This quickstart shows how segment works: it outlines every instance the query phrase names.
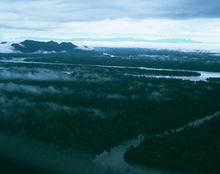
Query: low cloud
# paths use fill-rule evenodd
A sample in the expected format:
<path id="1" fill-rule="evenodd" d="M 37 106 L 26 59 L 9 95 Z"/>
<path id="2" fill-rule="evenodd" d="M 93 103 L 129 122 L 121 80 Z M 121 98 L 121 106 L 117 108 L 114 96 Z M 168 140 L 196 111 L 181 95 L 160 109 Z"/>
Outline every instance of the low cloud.
<path id="1" fill-rule="evenodd" d="M 163 95 L 159 92 L 158 91 L 154 91 L 148 95 L 148 97 L 150 100 L 159 101 L 163 99 Z"/>
<path id="2" fill-rule="evenodd" d="M 107 97 L 109 99 L 122 100 L 128 99 L 129 98 L 120 94 L 108 94 Z"/>
<path id="3" fill-rule="evenodd" d="M 0 98 L 0 118 L 4 117 L 5 118 L 9 119 L 13 117 L 23 117 L 23 116 L 28 114 L 29 111 L 31 111 L 35 113 L 37 115 L 46 117 L 53 116 L 53 113 L 57 111 L 68 113 L 74 112 L 74 109 L 70 107 L 62 105 L 49 102 L 39 102 L 39 103 L 29 99 L 24 98 L 20 98 L 16 97 L 10 98 L 3 95 L 1 95 Z M 16 120 L 12 120 L 15 121 L 15 122 L 21 120 L 19 119 Z"/>
<path id="4" fill-rule="evenodd" d="M 0 43 L 0 53 L 14 53 L 15 51 L 13 47 L 12 47 L 10 43 Z"/>
<path id="5" fill-rule="evenodd" d="M 19 68 L 15 69 L 4 69 L 0 71 L 0 78 L 3 79 L 17 79 L 32 80 L 49 81 L 55 81 L 59 80 L 63 81 L 67 81 L 71 80 L 70 76 L 62 72 L 56 71 L 40 68 L 35 68 L 37 69 L 31 68 L 33 69 L 23 68 Z"/>
<path id="6" fill-rule="evenodd" d="M 4 68 L 0 69 L 0 77 L 1 79 L 10 80 L 15 80 L 20 79 L 24 80 L 37 81 L 76 81 L 97 82 L 101 82 L 112 81 L 114 80 L 112 76 L 104 74 L 97 73 L 93 71 L 89 68 L 78 68 L 68 69 L 64 71 L 60 70 L 56 70 L 41 68 L 19 68 L 15 67 L 17 68 Z"/>
<path id="7" fill-rule="evenodd" d="M 33 99 L 27 98 L 22 98 L 16 97 L 10 98 L 4 95 L 0 95 L 0 118 L 4 117 L 5 118 L 10 119 L 13 117 L 23 117 L 23 116 L 28 114 L 30 111 L 35 113 L 35 116 L 44 117 L 54 117 L 54 112 L 56 116 L 63 116 L 64 113 L 69 114 L 73 115 L 72 116 L 76 115 L 76 116 L 80 114 L 81 115 L 83 114 L 90 117 L 106 118 L 107 116 L 106 112 L 103 111 L 98 108 L 77 107 L 73 107 L 51 102 L 38 102 Z M 21 120 L 19 119 L 16 120 L 12 120 L 15 121 L 15 122 Z"/>
<path id="8" fill-rule="evenodd" d="M 62 93 L 60 92 L 64 93 L 68 90 L 67 89 L 59 90 L 61 89 L 56 89 L 56 88 L 52 86 L 46 87 L 42 87 L 29 85 L 19 84 L 11 83 L 11 82 L 9 83 L 0 83 L 0 91 L 14 92 L 23 93 L 37 94 L 38 95 L 48 93 L 56 94 L 57 93 Z"/>

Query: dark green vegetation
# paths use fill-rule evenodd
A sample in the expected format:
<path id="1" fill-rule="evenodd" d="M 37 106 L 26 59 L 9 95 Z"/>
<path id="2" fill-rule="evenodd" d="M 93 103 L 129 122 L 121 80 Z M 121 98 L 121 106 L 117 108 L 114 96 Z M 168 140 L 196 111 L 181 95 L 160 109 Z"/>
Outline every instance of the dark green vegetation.
<path id="1" fill-rule="evenodd" d="M 16 159 L 14 162 L 12 159 L 5 157 L 0 157 L 0 164 L 1 162 L 0 169 L 2 172 L 3 170 L 5 174 L 19 173 L 26 174 L 31 174 L 29 173 L 36 174 L 53 174 L 54 172 L 49 171 L 42 169 L 36 168 L 38 167 L 29 166 L 25 164 L 17 162 Z"/>
<path id="2" fill-rule="evenodd" d="M 143 165 L 150 167 L 159 167 L 171 170 L 181 170 L 196 171 L 200 173 L 220 173 L 220 167 L 219 169 L 220 159 L 220 141 L 219 137 L 220 129 L 219 125 L 220 123 L 220 118 L 218 118 L 204 124 L 204 125 L 200 127 L 192 128 L 183 132 L 165 136 L 161 137 L 150 137 L 146 138 L 144 142 L 138 147 L 129 151 L 126 155 L 126 159 L 135 163 Z"/>
<path id="3" fill-rule="evenodd" d="M 53 41 L 47 42 L 41 42 L 29 40 L 25 40 L 19 44 L 12 44 L 12 45 L 16 51 L 19 51 L 23 53 L 32 53 L 40 51 L 54 52 L 52 51 L 59 52 L 74 52 L 77 46 L 72 44 L 73 43 L 68 43 L 64 42 L 59 44 L 59 43 Z"/>
<path id="4" fill-rule="evenodd" d="M 0 132 L 20 136 L 68 149 L 80 151 L 94 156 L 112 147 L 143 134 L 150 137 L 164 131 L 180 127 L 189 122 L 207 115 L 210 115 L 220 110 L 220 85 L 218 80 L 210 79 L 209 83 L 203 81 L 197 82 L 172 79 L 162 79 L 138 77 L 131 75 L 157 75 L 180 76 L 200 76 L 197 72 L 185 71 L 151 70 L 137 69 L 129 67 L 157 67 L 171 69 L 179 69 L 220 71 L 220 59 L 207 53 L 188 53 L 169 51 L 158 51 L 138 49 L 111 49 L 107 50 L 103 48 L 97 51 L 82 51 L 72 54 L 37 54 L 33 55 L 27 54 L 0 54 L 1 60 L 8 60 L 12 58 L 27 57 L 24 63 L 0 62 Z M 126 157 L 130 161 L 150 167 L 182 170 L 189 169 L 212 172 L 220 171 L 217 165 L 219 158 L 218 148 L 220 135 L 217 122 L 210 122 L 208 126 L 204 126 L 171 136 L 160 138 L 147 139 L 137 148 L 128 153 Z M 102 54 L 102 51 L 116 55 L 114 58 Z M 87 65 L 106 65 L 104 67 Z M 128 67 L 111 67 L 110 66 L 130 66 Z M 187 163 L 183 162 L 187 159 Z"/>
<path id="5" fill-rule="evenodd" d="M 162 68 L 179 69 L 196 70 L 209 71 L 213 71 L 220 72 L 220 56 L 216 56 L 215 54 L 206 52 L 186 52 L 170 50 L 157 50 L 147 49 L 135 48 L 137 49 L 121 48 L 116 49 L 112 48 L 100 48 L 100 50 L 105 52 L 109 54 L 115 55 L 118 58 L 117 61 L 120 62 L 120 59 L 126 59 L 123 64 L 134 66 L 142 66 L 154 68 Z"/>
<path id="6" fill-rule="evenodd" d="M 97 65 L 103 65 L 128 66 L 156 68 L 162 68 L 177 69 L 190 70 L 209 71 L 220 72 L 220 58 L 213 53 L 203 52 L 185 52 L 169 50 L 158 50 L 135 48 L 132 49 L 128 48 L 98 48 L 94 50 L 87 51 L 78 49 L 76 49 L 74 45 L 67 47 L 63 47 L 59 44 L 55 42 L 42 42 L 35 42 L 33 47 L 28 45 L 24 48 L 28 50 L 22 50 L 22 54 L 17 53 L 11 54 L 0 54 L 0 57 L 8 58 L 13 57 L 25 57 L 29 59 L 27 61 L 49 62 L 58 63 L 65 63 Z M 39 54 L 38 51 L 47 51 L 51 54 Z M 26 42 L 31 42 L 31 45 L 33 41 L 23 41 Z M 56 52 L 51 52 L 52 49 Z M 30 55 L 30 52 L 35 53 Z M 67 48 L 72 47 L 70 50 Z M 52 43 L 53 47 L 50 46 Z M 19 48 L 16 49 L 19 51 Z M 62 51 L 58 51 L 62 49 Z"/>

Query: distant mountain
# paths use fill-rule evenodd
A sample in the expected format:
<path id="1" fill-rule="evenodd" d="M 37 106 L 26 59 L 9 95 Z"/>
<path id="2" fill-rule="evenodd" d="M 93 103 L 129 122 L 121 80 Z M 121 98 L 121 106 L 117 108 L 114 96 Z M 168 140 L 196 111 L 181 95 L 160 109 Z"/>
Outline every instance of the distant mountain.
<path id="1" fill-rule="evenodd" d="M 20 43 L 15 43 L 11 44 L 11 45 L 15 51 L 21 52 L 24 53 L 70 53 L 75 51 L 77 47 L 77 46 L 73 44 L 70 42 L 65 42 L 59 43 L 52 41 L 46 42 L 42 42 L 30 40 L 26 40 Z"/>

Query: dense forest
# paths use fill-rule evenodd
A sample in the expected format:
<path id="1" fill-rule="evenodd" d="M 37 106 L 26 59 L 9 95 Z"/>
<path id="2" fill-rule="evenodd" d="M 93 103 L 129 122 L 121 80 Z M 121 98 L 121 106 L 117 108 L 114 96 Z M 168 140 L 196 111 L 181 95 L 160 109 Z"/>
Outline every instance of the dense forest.
<path id="1" fill-rule="evenodd" d="M 171 170 L 175 171 L 179 170 L 191 172 L 202 173 L 219 173 L 220 171 L 219 162 L 220 164 L 220 146 L 219 135 L 220 127 L 219 129 L 220 118 L 220 114 L 218 114 L 218 118 L 215 119 L 206 123 L 200 127 L 191 128 L 182 132 L 160 137 L 152 136 L 147 137 L 143 143 L 139 147 L 130 150 L 126 153 L 125 158 L 130 162 L 150 167 L 156 167 L 160 166 L 161 169 Z"/>
<path id="2" fill-rule="evenodd" d="M 199 58 L 201 53 L 186 53 L 185 58 L 183 53 L 172 52 L 170 57 L 163 61 L 158 58 L 146 57 L 133 58 L 133 55 L 125 56 L 127 50 L 119 55 L 116 51 L 108 50 L 109 54 L 117 53 L 118 59 L 101 54 L 101 49 L 93 52 L 93 56 L 88 57 L 89 52 L 78 52 L 83 57 L 73 57 L 67 54 L 32 55 L 28 54 L 1 54 L 0 85 L 1 94 L 0 99 L 0 133 L 22 137 L 70 150 L 86 153 L 94 157 L 104 151 L 137 137 L 141 134 L 146 137 L 140 146 L 129 150 L 124 157 L 128 162 L 148 167 L 165 169 L 169 170 L 186 171 L 191 170 L 214 173 L 218 173 L 220 169 L 218 165 L 219 161 L 219 138 L 218 119 L 208 122 L 200 127 L 188 129 L 182 132 L 160 137 L 155 136 L 168 130 L 177 129 L 183 125 L 205 116 L 214 114 L 220 110 L 220 84 L 218 78 L 212 78 L 202 81 L 185 80 L 168 78 L 174 76 L 181 77 L 187 76 L 192 77 L 199 77 L 200 73 L 194 69 L 203 70 L 220 71 L 219 59 L 211 55 L 206 59 Z M 165 70 L 144 69 L 143 67 L 165 67 Z M 181 67 L 190 71 L 177 71 Z M 154 76 L 166 76 L 166 78 L 154 78 Z M 158 52 L 161 57 L 166 51 Z M 136 50 L 132 50 L 136 57 Z M 177 53 L 179 59 L 174 58 Z M 203 54 L 208 57 L 208 52 Z"/>

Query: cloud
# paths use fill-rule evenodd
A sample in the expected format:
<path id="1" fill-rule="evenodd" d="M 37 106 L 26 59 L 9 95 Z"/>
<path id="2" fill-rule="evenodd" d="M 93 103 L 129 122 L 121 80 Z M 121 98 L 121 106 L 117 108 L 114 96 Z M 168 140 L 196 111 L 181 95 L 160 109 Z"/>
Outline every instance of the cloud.
<path id="1" fill-rule="evenodd" d="M 165 0 L 139 0 L 97 0 L 95 1 L 87 0 L 2 0 L 0 2 L 0 40 L 19 40 L 30 39 L 43 40 L 74 41 L 74 38 L 113 38 L 126 37 L 142 39 L 155 40 L 166 39 L 193 40 L 201 42 L 219 42 L 220 19 L 220 5 L 219 0 L 205 1 L 207 0 Z M 100 46 L 100 43 L 89 43 L 85 41 L 78 44 L 88 44 L 92 46 Z M 132 45 L 133 42 L 125 45 Z M 143 42 L 138 44 L 145 45 Z M 195 49 L 201 49 L 196 46 Z M 114 45 L 116 43 L 109 43 Z M 157 43 L 152 43 L 156 45 Z"/>
<path id="2" fill-rule="evenodd" d="M 150 18 L 193 18 L 206 17 L 204 18 L 220 17 L 220 4 L 218 0 L 207 1 L 205 0 L 166 0 L 165 4 L 163 0 L 115 0 L 111 1 L 107 0 L 98 0 L 94 1 L 86 0 L 52 0 L 54 1 L 46 0 L 15 0 L 11 1 L 7 0 L 3 0 L 0 4 L 0 11 L 10 19 L 15 20 L 19 19 L 26 20 L 53 21 L 60 21 L 64 22 L 75 21 L 83 21 L 81 20 L 91 21 L 108 19 L 127 18 L 143 19 Z"/>
<path id="3" fill-rule="evenodd" d="M 63 113 L 70 114 L 73 116 L 76 115 L 83 114 L 90 117 L 96 117 L 104 119 L 108 116 L 105 111 L 101 110 L 98 108 L 78 107 L 71 107 L 69 106 L 51 102 L 41 102 L 37 101 L 33 100 L 35 99 L 14 97 L 10 98 L 3 95 L 0 95 L 0 118 L 5 118 L 10 119 L 13 117 L 22 117 L 28 113 L 26 112 L 34 111 L 36 117 L 37 116 L 41 117 L 43 116 L 44 118 L 49 117 L 54 117 L 56 114 L 53 113 L 60 113 L 56 116 L 63 116 Z M 22 121 L 19 119 L 15 119 L 12 121 Z"/>
<path id="4" fill-rule="evenodd" d="M 0 118 L 4 117 L 5 118 L 10 119 L 13 117 L 22 117 L 28 113 L 31 109 L 32 112 L 33 110 L 36 115 L 45 117 L 54 116 L 54 112 L 61 111 L 59 112 L 70 113 L 75 113 L 75 109 L 68 106 L 58 104 L 49 102 L 36 102 L 29 99 L 24 98 L 12 97 L 14 98 L 9 98 L 3 95 L 1 95 L 0 98 Z M 15 119 L 12 121 L 20 121 L 20 119 Z"/>
<path id="5" fill-rule="evenodd" d="M 23 93 L 37 94 L 38 95 L 48 93 L 53 93 L 53 94 L 66 92 L 66 89 L 60 90 L 59 90 L 52 86 L 46 87 L 42 87 L 29 85 L 19 84 L 11 83 L 12 82 L 8 83 L 0 83 L 0 91 L 16 92 Z"/>
<path id="6" fill-rule="evenodd" d="M 81 45 L 76 48 L 77 49 L 78 49 L 86 51 L 91 51 L 95 49 L 92 47 L 90 47 Z"/>
<path id="7" fill-rule="evenodd" d="M 49 81 L 69 81 L 71 80 L 70 76 L 62 72 L 56 71 L 40 68 L 31 68 L 33 69 L 25 68 L 18 68 L 14 69 L 2 69 L 0 72 L 0 78 L 3 79 L 9 79 L 14 80 L 19 79 L 28 80 L 32 80 Z"/>
<path id="8" fill-rule="evenodd" d="M 109 99 L 119 100 L 123 100 L 127 99 L 127 97 L 119 94 L 108 94 L 107 97 Z"/>
<path id="9" fill-rule="evenodd" d="M 0 53 L 13 53 L 14 52 L 13 48 L 10 43 L 3 43 L 5 44 L 1 43 L 3 44 L 0 43 Z M 1 29 L 1 25 L 0 27 Z"/>
<path id="10" fill-rule="evenodd" d="M 220 19 L 201 19 L 179 20 L 157 19 L 138 20 L 128 19 L 118 19 L 116 20 L 112 20 L 81 22 L 69 22 L 61 23 L 54 28 L 49 27 L 54 24 L 48 23 L 42 26 L 40 22 L 38 27 L 48 28 L 48 31 L 40 31 L 28 30 L 29 26 L 29 23 L 24 23 L 22 27 L 27 27 L 27 30 L 16 29 L 16 22 L 10 25 L 14 25 L 15 29 L 10 29 L 0 28 L 0 40 L 16 40 L 18 41 L 26 39 L 44 40 L 71 41 L 78 45 L 101 46 L 130 46 L 147 47 L 151 46 L 154 48 L 173 48 L 178 47 L 198 49 L 211 48 L 208 50 L 219 50 L 220 26 Z M 187 43 L 184 45 L 173 43 L 165 43 L 164 40 L 191 40 L 200 42 L 202 43 Z M 113 38 L 122 38 L 122 41 L 110 42 L 107 40 Z M 134 41 L 123 41 L 123 38 L 135 38 Z M 151 42 L 140 42 L 135 40 L 150 40 Z M 154 40 L 160 40 L 163 42 L 152 42 Z M 30 21 L 30 25 L 35 22 L 34 21 Z"/>
<path id="11" fill-rule="evenodd" d="M 0 78 L 6 80 L 18 80 L 37 81 L 75 81 L 94 82 L 92 83 L 101 82 L 105 82 L 114 81 L 113 77 L 107 74 L 100 74 L 91 70 L 90 68 L 86 67 L 76 67 L 72 69 L 65 69 L 65 71 L 61 70 L 56 70 L 41 68 L 29 68 L 19 67 L 16 67 L 12 68 L 1 68 L 0 71 Z M 37 64 L 41 64 L 41 62 L 34 62 L 35 66 Z M 61 63 L 56 63 L 56 65 L 64 65 Z M 9 62 L 12 62 L 16 63 L 16 60 L 12 61 L 9 60 Z M 2 62 L 8 62 L 8 60 L 2 60 Z M 31 65 L 31 62 L 27 62 L 30 63 Z"/>

